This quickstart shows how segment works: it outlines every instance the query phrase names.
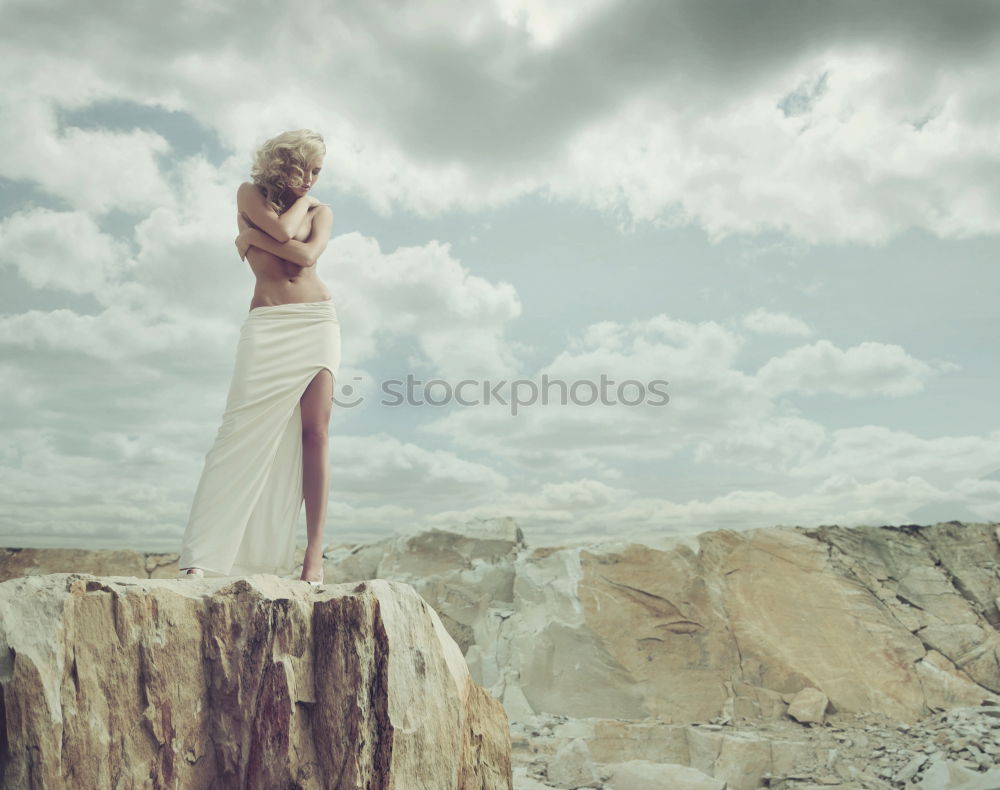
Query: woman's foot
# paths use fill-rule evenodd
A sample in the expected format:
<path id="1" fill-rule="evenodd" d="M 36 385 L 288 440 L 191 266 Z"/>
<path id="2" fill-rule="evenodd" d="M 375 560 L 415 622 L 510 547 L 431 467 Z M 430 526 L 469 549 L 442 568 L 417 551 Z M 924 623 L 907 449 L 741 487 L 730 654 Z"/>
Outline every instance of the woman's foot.
<path id="1" fill-rule="evenodd" d="M 300 574 L 299 581 L 305 581 L 313 587 L 320 587 L 323 583 L 323 573 L 321 569 L 318 575 L 318 579 L 315 578 L 316 574 L 311 574 L 309 577 L 304 574 Z"/>
<path id="2" fill-rule="evenodd" d="M 306 581 L 314 586 L 322 584 L 324 580 L 324 576 L 322 567 L 317 571 L 307 573 L 304 569 L 300 575 L 299 580 Z"/>
<path id="3" fill-rule="evenodd" d="M 197 567 L 181 568 L 178 574 L 178 578 L 182 579 L 195 578 L 204 578 L 204 570 Z"/>
<path id="4" fill-rule="evenodd" d="M 300 580 L 308 582 L 314 586 L 317 586 L 323 583 L 324 571 L 322 551 L 311 554 L 307 551 L 302 565 L 300 571 Z"/>

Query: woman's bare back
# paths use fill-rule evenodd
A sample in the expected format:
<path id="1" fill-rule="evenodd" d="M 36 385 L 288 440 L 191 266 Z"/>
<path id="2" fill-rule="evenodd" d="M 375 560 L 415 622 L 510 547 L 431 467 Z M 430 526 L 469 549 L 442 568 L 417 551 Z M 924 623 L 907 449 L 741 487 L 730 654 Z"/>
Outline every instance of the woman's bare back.
<path id="1" fill-rule="evenodd" d="M 247 250 L 246 259 L 256 278 L 256 284 L 250 308 L 291 303 L 320 301 L 332 298 L 330 292 L 316 274 L 315 267 L 302 267 L 258 247 L 252 246 Z M 317 207 L 311 206 L 301 224 L 291 239 L 302 242 L 308 242 L 312 233 L 313 220 Z M 240 215 L 238 211 L 236 220 L 239 226 Z"/>

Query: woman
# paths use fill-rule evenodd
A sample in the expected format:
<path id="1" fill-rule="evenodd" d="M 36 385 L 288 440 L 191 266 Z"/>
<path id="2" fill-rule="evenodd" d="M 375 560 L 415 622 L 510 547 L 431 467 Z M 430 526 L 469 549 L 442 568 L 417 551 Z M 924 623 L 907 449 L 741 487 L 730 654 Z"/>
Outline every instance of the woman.
<path id="1" fill-rule="evenodd" d="M 332 210 L 309 194 L 321 171 L 325 149 L 322 136 L 308 130 L 287 131 L 265 142 L 253 157 L 252 181 L 241 184 L 237 192 L 239 236 L 234 241 L 241 258 L 247 260 L 257 280 L 249 312 L 241 328 L 234 371 L 221 427 L 207 456 L 183 539 L 179 562 L 180 578 L 288 572 L 294 558 L 296 523 L 305 501 L 308 539 L 300 579 L 318 585 L 323 581 L 322 546 L 328 485 L 328 427 L 334 383 L 340 363 L 340 329 L 331 295 L 316 273 L 316 261 L 327 246 L 332 224 Z"/>

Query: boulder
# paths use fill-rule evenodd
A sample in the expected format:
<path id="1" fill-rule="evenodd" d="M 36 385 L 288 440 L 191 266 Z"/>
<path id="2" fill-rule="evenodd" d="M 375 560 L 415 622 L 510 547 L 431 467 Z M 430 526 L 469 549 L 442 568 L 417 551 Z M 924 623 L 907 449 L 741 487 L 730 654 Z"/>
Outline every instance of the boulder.
<path id="1" fill-rule="evenodd" d="M 611 772 L 610 782 L 615 790 L 649 790 L 649 788 L 675 788 L 687 790 L 726 790 L 726 782 L 716 779 L 688 766 L 673 764 L 659 764 L 637 760 L 606 766 Z"/>
<path id="2" fill-rule="evenodd" d="M 817 689 L 811 687 L 802 689 L 794 696 L 789 705 L 787 712 L 790 717 L 801 723 L 823 723 L 829 702 L 827 696 Z"/>
<path id="3" fill-rule="evenodd" d="M 507 717 L 500 703 L 473 682 L 461 653 L 433 609 L 409 585 L 378 579 L 314 589 L 302 583 L 264 574 L 234 579 L 160 580 L 58 573 L 20 577 L 0 584 L 0 731 L 7 734 L 0 757 L 3 787 L 295 787 L 307 790 L 331 787 L 408 787 L 512 789 L 511 746 Z"/>

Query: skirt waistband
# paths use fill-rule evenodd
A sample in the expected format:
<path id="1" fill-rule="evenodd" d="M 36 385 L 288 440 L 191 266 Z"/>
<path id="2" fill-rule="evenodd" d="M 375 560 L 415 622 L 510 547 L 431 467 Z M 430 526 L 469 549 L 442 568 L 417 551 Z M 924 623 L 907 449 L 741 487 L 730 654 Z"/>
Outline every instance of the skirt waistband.
<path id="1" fill-rule="evenodd" d="M 311 302 L 295 302 L 276 305 L 266 305 L 253 308 L 248 311 L 248 316 L 253 316 L 263 314 L 271 314 L 277 312 L 297 312 L 328 308 L 335 310 L 335 306 L 332 298 L 324 300 Z"/>

